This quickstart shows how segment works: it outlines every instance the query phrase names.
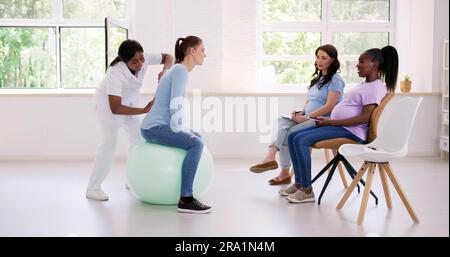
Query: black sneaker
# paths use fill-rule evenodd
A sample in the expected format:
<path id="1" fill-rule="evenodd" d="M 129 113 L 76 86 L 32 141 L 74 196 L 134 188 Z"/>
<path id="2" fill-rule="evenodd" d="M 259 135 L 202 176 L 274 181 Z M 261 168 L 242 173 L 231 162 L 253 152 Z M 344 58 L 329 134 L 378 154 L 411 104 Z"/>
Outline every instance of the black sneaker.
<path id="1" fill-rule="evenodd" d="M 204 213 L 208 213 L 211 211 L 211 207 L 203 204 L 201 202 L 194 198 L 193 201 L 189 202 L 182 202 L 184 201 L 180 199 L 178 205 L 178 210 L 179 212 L 188 213 L 200 213 L 200 214 Z"/>

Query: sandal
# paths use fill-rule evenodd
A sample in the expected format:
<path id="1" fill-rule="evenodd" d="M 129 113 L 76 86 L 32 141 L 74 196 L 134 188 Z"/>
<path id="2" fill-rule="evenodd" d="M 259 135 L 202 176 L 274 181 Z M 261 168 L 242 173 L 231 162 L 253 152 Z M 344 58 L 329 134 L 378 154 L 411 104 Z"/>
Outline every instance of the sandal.
<path id="1" fill-rule="evenodd" d="M 279 179 L 278 177 L 275 177 L 271 179 L 268 181 L 270 185 L 274 185 L 289 184 L 291 183 L 291 176 L 287 177 L 283 179 Z"/>

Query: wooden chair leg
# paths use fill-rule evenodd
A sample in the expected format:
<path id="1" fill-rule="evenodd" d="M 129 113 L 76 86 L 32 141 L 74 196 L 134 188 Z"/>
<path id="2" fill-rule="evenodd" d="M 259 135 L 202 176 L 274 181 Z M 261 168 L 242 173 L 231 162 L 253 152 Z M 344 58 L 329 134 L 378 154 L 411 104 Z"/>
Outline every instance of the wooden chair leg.
<path id="1" fill-rule="evenodd" d="M 343 164 L 340 162 L 339 161 L 338 168 L 339 172 L 344 188 L 346 189 L 348 188 L 348 184 L 345 174 Z M 334 156 L 338 155 L 337 154 L 337 150 L 333 149 L 332 151 Z"/>
<path id="2" fill-rule="evenodd" d="M 387 182 L 386 174 L 382 166 L 383 165 L 382 163 L 378 163 L 378 166 L 381 180 L 383 188 L 387 206 L 388 210 L 392 208 L 392 203 L 389 186 Z"/>
<path id="3" fill-rule="evenodd" d="M 332 158 L 330 156 L 330 149 L 324 149 L 325 159 L 326 163 L 328 164 L 331 160 Z M 329 173 L 331 169 L 331 167 L 326 171 Z"/>
<path id="4" fill-rule="evenodd" d="M 412 218 L 414 222 L 419 223 L 419 220 L 417 216 L 409 202 L 396 177 L 393 173 L 389 164 L 390 163 L 383 163 L 382 166 L 386 172 L 395 188 L 400 197 L 408 212 L 411 218 Z"/>
<path id="5" fill-rule="evenodd" d="M 342 208 L 348 199 L 350 195 L 357 185 L 364 174 L 368 168 L 370 166 L 368 162 L 364 162 L 353 180 L 349 186 L 338 204 L 336 208 L 338 209 L 342 209 Z"/>
<path id="6" fill-rule="evenodd" d="M 364 190 L 363 198 L 362 199 L 358 217 L 357 222 L 357 224 L 362 224 L 362 223 L 364 219 L 368 201 L 369 196 L 370 192 L 372 186 L 373 178 L 374 173 L 376 164 L 375 163 L 371 163 L 370 166 L 368 174 L 367 173 L 366 184 Z"/>
<path id="7" fill-rule="evenodd" d="M 331 161 L 329 149 L 324 149 L 324 151 L 326 163 L 329 163 Z"/>

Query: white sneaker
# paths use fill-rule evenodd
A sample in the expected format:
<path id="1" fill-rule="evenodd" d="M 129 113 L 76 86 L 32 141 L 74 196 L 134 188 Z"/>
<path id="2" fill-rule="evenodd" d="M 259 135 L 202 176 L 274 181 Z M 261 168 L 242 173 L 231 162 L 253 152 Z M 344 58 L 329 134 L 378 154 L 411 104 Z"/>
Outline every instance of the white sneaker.
<path id="1" fill-rule="evenodd" d="M 107 201 L 109 198 L 107 194 L 101 189 L 88 189 L 86 192 L 86 197 L 94 200 L 103 201 Z"/>

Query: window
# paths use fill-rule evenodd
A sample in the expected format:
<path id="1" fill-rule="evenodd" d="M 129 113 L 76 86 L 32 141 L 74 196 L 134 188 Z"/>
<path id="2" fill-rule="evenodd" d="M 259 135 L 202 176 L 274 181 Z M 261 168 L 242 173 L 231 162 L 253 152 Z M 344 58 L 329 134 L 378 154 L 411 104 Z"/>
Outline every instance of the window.
<path id="1" fill-rule="evenodd" d="M 287 90 L 294 89 L 298 92 L 300 84 L 305 90 L 314 73 L 315 49 L 322 44 L 329 43 L 333 44 L 338 50 L 341 67 L 341 73 L 348 86 L 362 81 L 357 74 L 355 66 L 359 56 L 362 52 L 370 48 L 376 47 L 380 48 L 393 42 L 393 0 L 261 0 L 261 39 L 260 84 L 271 89 L 280 90 Z"/>
<path id="2" fill-rule="evenodd" d="M 18 0 L 0 0 L 0 88 L 92 88 L 97 86 L 103 77 L 108 59 L 106 52 L 106 42 L 115 49 L 116 55 L 118 45 L 128 37 L 127 29 L 129 4 L 129 0 L 36 0 L 32 1 Z M 107 16 L 115 17 L 117 26 L 106 32 L 105 20 Z"/>
<path id="3" fill-rule="evenodd" d="M 50 19 L 52 11 L 52 0 L 36 0 L 32 1 L 20 0 L 0 0 L 0 18 L 19 19 Z"/>
<path id="4" fill-rule="evenodd" d="M 105 20 L 105 28 L 106 36 L 105 34 L 106 42 L 106 56 L 105 60 L 106 62 L 105 67 L 108 67 L 111 62 L 115 59 L 117 55 L 117 51 L 122 41 L 128 38 L 128 30 L 125 25 L 121 24 L 120 21 L 107 17 Z"/>
<path id="5" fill-rule="evenodd" d="M 0 27 L 0 88 L 20 88 L 24 87 L 29 88 L 43 88 L 56 85 L 56 58 L 55 54 L 56 50 L 55 28 L 25 27 Z"/>
<path id="6" fill-rule="evenodd" d="M 263 33 L 263 47 L 265 57 L 263 63 L 264 68 L 271 67 L 275 73 L 277 82 L 281 84 L 303 84 L 307 82 L 307 71 L 311 69 L 312 66 L 308 57 L 320 44 L 321 40 L 321 33 L 311 32 L 266 32 Z"/>
<path id="7" fill-rule="evenodd" d="M 78 27 L 61 27 L 60 31 L 61 67 L 61 81 L 64 88 L 72 88 L 95 87 L 102 78 L 104 73 L 105 67 L 104 58 L 105 60 L 105 42 L 104 29 L 91 27 L 82 28 Z"/>
<path id="8" fill-rule="evenodd" d="M 107 16 L 113 17 L 117 19 L 126 19 L 126 1 L 122 0 L 63 0 L 63 17 L 66 19 L 102 19 Z"/>

